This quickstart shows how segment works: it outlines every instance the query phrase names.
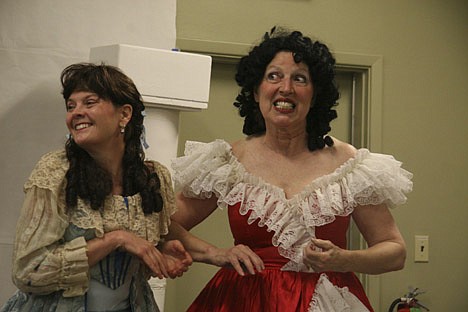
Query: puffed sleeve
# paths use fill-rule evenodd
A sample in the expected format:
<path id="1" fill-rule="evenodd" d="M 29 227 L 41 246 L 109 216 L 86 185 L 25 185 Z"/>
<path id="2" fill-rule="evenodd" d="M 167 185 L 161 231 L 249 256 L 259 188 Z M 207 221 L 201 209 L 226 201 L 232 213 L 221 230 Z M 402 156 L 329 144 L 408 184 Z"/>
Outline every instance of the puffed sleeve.
<path id="1" fill-rule="evenodd" d="M 80 237 L 65 243 L 63 236 L 68 225 L 68 218 L 65 212 L 62 196 L 58 196 L 61 185 L 53 182 L 61 173 L 57 170 L 50 174 L 51 178 L 47 187 L 42 187 L 43 183 L 36 183 L 41 179 L 45 179 L 43 175 L 47 175 L 47 168 L 53 167 L 60 158 L 50 156 L 42 160 L 33 172 L 25 187 L 25 197 L 16 229 L 15 245 L 13 255 L 13 268 L 12 277 L 15 284 L 21 291 L 39 294 L 46 294 L 56 291 L 63 290 L 63 297 L 71 297 L 84 294 L 88 286 L 88 276 L 87 245 L 85 239 Z"/>
<path id="2" fill-rule="evenodd" d="M 80 237 L 68 242 L 63 242 L 62 238 L 68 225 L 66 216 L 57 211 L 57 205 L 50 191 L 33 187 L 26 194 L 21 214 L 17 225 L 14 251 L 13 278 L 14 282 L 18 288 L 25 292 L 44 294 L 64 289 L 64 296 L 75 296 L 84 294 L 88 285 L 88 265 L 86 252 L 87 246 L 85 239 Z"/>
<path id="3" fill-rule="evenodd" d="M 239 182 L 243 175 L 243 168 L 233 155 L 229 144 L 223 140 L 218 139 L 209 143 L 190 141 L 186 141 L 185 151 L 185 155 L 177 158 L 172 161 L 172 167 L 174 171 L 174 176 L 175 188 L 177 192 L 181 191 L 186 197 L 197 198 L 201 199 L 210 198 L 213 194 L 219 199 L 217 203 L 222 205 L 222 201 L 235 184 Z"/>

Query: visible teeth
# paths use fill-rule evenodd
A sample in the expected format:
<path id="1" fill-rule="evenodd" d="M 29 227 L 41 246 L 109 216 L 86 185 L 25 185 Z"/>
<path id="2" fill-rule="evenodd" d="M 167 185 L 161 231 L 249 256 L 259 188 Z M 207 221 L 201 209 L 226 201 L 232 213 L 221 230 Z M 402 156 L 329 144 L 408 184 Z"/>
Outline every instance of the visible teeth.
<path id="1" fill-rule="evenodd" d="M 75 129 L 78 130 L 86 128 L 90 126 L 90 124 L 86 124 L 82 123 L 83 124 L 79 124 L 75 126 Z"/>
<path id="2" fill-rule="evenodd" d="M 277 101 L 279 102 L 275 102 L 274 105 L 275 107 L 283 109 L 292 109 L 296 106 L 292 103 L 283 101 Z"/>

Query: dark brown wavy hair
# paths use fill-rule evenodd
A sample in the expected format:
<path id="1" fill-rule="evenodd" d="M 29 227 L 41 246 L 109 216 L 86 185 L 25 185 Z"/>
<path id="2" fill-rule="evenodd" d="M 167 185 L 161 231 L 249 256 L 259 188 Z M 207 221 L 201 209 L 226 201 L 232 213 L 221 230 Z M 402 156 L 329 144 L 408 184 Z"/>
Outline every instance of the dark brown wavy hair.
<path id="1" fill-rule="evenodd" d="M 265 34 L 261 42 L 252 48 L 248 55 L 241 58 L 237 68 L 235 79 L 241 90 L 233 105 L 238 108 L 240 116 L 244 118 L 243 133 L 247 135 L 256 135 L 266 132 L 264 119 L 260 111 L 258 103 L 255 101 L 254 94 L 263 79 L 266 68 L 279 51 L 288 51 L 293 52 L 295 63 L 304 62 L 308 67 L 314 88 L 314 93 L 310 109 L 307 118 L 308 147 L 311 151 L 324 148 L 325 144 L 329 146 L 333 145 L 333 140 L 326 134 L 331 130 L 330 121 L 336 118 L 337 114 L 333 107 L 337 105 L 339 94 L 335 79 L 335 60 L 327 46 L 318 41 L 314 41 L 304 35 L 299 31 L 290 31 L 274 27 L 270 32 Z"/>
<path id="2" fill-rule="evenodd" d="M 132 80 L 116 67 L 104 64 L 98 65 L 90 63 L 77 63 L 67 67 L 61 72 L 62 93 L 66 103 L 72 93 L 80 91 L 93 92 L 103 99 L 111 101 L 117 108 L 129 103 L 133 109 L 131 119 L 126 126 L 124 135 L 125 147 L 123 159 L 123 196 L 130 196 L 140 192 L 144 214 L 162 211 L 163 202 L 160 192 L 160 180 L 154 169 L 150 170 L 144 161 L 145 156 L 140 139 L 143 130 L 143 112 L 145 108 L 140 94 Z M 67 183 L 66 188 L 66 202 L 68 208 L 76 208 L 78 197 L 90 204 L 91 208 L 97 210 L 103 206 L 104 200 L 112 193 L 112 180 L 109 172 L 100 167 L 93 158 L 70 137 L 65 144 L 67 158 L 70 166 L 66 174 Z"/>

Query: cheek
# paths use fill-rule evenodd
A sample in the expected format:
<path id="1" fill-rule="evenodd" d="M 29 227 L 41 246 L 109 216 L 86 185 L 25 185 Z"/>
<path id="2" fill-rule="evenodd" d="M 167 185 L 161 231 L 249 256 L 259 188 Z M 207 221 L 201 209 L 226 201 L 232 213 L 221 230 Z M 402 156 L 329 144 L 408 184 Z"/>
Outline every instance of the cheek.
<path id="1" fill-rule="evenodd" d="M 261 86 L 257 87 L 254 91 L 254 98 L 257 103 L 261 102 L 260 101 L 260 97 L 261 97 L 259 93 L 261 90 Z"/>
<path id="2" fill-rule="evenodd" d="M 68 129 L 71 129 L 71 123 L 72 119 L 70 115 L 69 117 L 68 113 L 65 118 L 65 122 Z"/>
<path id="3" fill-rule="evenodd" d="M 313 94 L 312 90 L 302 90 L 302 92 L 300 92 L 300 96 L 303 102 L 307 104 L 312 105 Z"/>
<path id="4" fill-rule="evenodd" d="M 254 95 L 255 96 L 255 100 L 260 103 L 263 99 L 264 102 L 265 100 L 269 102 L 274 95 L 276 90 L 274 87 L 260 86 L 257 90 Z"/>

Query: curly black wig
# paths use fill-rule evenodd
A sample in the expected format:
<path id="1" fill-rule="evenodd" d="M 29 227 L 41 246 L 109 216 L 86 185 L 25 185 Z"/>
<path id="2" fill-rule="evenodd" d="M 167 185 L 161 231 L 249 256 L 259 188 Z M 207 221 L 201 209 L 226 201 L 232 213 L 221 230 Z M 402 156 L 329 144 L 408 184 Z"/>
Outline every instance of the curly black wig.
<path id="1" fill-rule="evenodd" d="M 126 126 L 124 135 L 125 147 L 123 159 L 123 196 L 130 196 L 140 192 L 144 214 L 162 211 L 163 202 L 160 192 L 160 181 L 158 175 L 145 164 L 145 157 L 140 138 L 143 130 L 144 106 L 140 94 L 132 80 L 116 67 L 104 64 L 98 65 L 90 63 L 79 63 L 68 66 L 61 72 L 62 93 L 66 103 L 72 93 L 79 91 L 93 92 L 103 99 L 111 101 L 117 108 L 129 103 L 133 109 L 130 122 Z M 67 158 L 70 165 L 66 175 L 67 182 L 66 189 L 66 202 L 68 208 L 74 208 L 77 204 L 78 197 L 90 204 L 91 208 L 97 210 L 101 208 L 107 196 L 111 194 L 112 188 L 112 180 L 110 174 L 98 165 L 91 156 L 70 137 L 65 144 Z"/>
<path id="2" fill-rule="evenodd" d="M 260 44 L 253 47 L 248 55 L 241 58 L 237 68 L 235 79 L 241 90 L 233 105 L 238 108 L 240 116 L 244 118 L 243 134 L 254 135 L 264 133 L 266 129 L 264 120 L 254 96 L 255 92 L 263 79 L 266 68 L 279 51 L 288 51 L 293 52 L 295 63 L 304 62 L 308 67 L 314 88 L 314 93 L 310 111 L 307 116 L 308 149 L 312 151 L 318 149 L 322 149 L 325 145 L 332 146 L 334 141 L 326 134 L 331 130 L 330 121 L 336 118 L 337 114 L 333 107 L 337 105 L 339 94 L 335 79 L 335 60 L 327 46 L 318 41 L 313 41 L 298 31 L 289 31 L 274 27 L 270 32 L 265 34 Z"/>

